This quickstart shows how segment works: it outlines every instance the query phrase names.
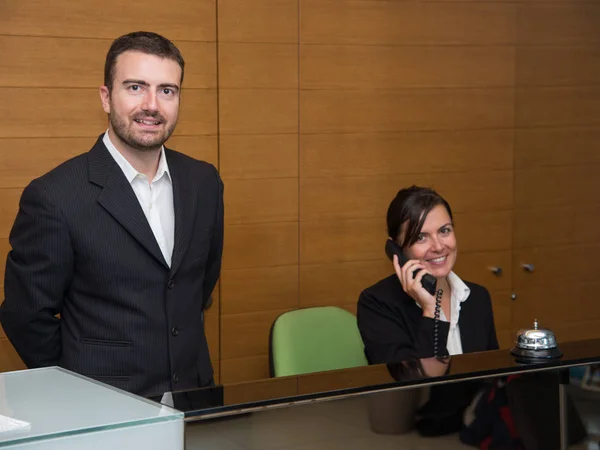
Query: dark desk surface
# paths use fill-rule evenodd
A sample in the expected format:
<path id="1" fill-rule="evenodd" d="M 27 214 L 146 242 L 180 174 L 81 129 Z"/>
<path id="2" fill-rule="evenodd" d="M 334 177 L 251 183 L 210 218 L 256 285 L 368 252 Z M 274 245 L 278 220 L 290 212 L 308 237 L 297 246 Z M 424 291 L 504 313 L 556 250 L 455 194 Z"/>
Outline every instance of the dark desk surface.
<path id="1" fill-rule="evenodd" d="M 220 385 L 208 388 L 174 392 L 167 396 L 166 404 L 184 412 L 189 421 L 227 415 L 233 415 L 271 407 L 308 403 L 329 399 L 356 395 L 389 389 L 404 389 L 421 386 L 495 377 L 519 373 L 528 373 L 537 371 L 563 369 L 600 362 L 600 339 L 558 343 L 563 355 L 560 359 L 544 360 L 530 364 L 518 364 L 508 350 L 503 350 L 457 355 L 442 361 L 433 358 L 409 360 L 393 364 L 368 366 L 294 376 Z"/>

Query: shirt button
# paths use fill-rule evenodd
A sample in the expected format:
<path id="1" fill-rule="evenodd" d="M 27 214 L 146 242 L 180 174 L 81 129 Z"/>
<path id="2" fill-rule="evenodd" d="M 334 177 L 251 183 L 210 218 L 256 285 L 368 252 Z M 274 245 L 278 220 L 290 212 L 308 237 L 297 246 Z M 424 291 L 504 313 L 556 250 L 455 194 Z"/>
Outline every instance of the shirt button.
<path id="1" fill-rule="evenodd" d="M 172 377 L 172 379 L 174 383 L 178 383 L 179 379 L 178 373 L 174 373 Z"/>
<path id="2" fill-rule="evenodd" d="M 169 279 L 168 282 L 167 286 L 169 289 L 173 289 L 175 286 L 175 281 L 173 279 Z"/>
<path id="3" fill-rule="evenodd" d="M 171 333 L 173 336 L 177 336 L 179 333 L 179 329 L 177 327 L 173 327 L 171 331 Z"/>

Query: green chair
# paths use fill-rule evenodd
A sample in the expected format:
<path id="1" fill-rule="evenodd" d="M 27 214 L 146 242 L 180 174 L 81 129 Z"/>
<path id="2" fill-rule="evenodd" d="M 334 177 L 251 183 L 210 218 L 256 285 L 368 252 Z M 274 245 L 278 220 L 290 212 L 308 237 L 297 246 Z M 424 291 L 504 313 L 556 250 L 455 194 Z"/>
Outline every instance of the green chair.
<path id="1" fill-rule="evenodd" d="M 345 309 L 329 306 L 327 307 L 313 307 L 290 311 L 282 314 L 275 320 L 271 328 L 270 339 L 270 355 L 271 377 L 288 376 L 368 365 L 364 352 L 364 346 L 357 326 L 356 317 Z"/>

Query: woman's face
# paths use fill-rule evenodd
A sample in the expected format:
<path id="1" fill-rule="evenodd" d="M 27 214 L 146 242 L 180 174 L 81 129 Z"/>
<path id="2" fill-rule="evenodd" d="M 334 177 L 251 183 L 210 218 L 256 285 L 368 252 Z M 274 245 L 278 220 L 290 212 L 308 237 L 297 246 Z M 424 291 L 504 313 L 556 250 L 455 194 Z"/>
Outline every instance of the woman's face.
<path id="1" fill-rule="evenodd" d="M 425 220 L 417 241 L 412 245 L 405 249 L 406 256 L 410 259 L 416 259 L 421 261 L 426 267 L 427 271 L 437 278 L 445 278 L 452 270 L 455 264 L 457 255 L 457 243 L 453 225 L 449 215 L 446 209 L 443 205 L 438 205 L 430 211 Z M 401 243 L 404 239 L 405 226 L 402 226 Z"/>

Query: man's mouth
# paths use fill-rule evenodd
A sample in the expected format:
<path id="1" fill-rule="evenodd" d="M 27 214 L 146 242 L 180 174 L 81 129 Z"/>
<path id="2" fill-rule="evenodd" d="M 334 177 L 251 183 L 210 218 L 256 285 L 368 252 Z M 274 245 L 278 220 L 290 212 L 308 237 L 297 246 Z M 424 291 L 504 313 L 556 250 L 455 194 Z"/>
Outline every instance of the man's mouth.
<path id="1" fill-rule="evenodd" d="M 134 119 L 135 122 L 140 124 L 152 126 L 159 125 L 161 124 L 161 121 L 152 120 L 144 119 Z"/>

